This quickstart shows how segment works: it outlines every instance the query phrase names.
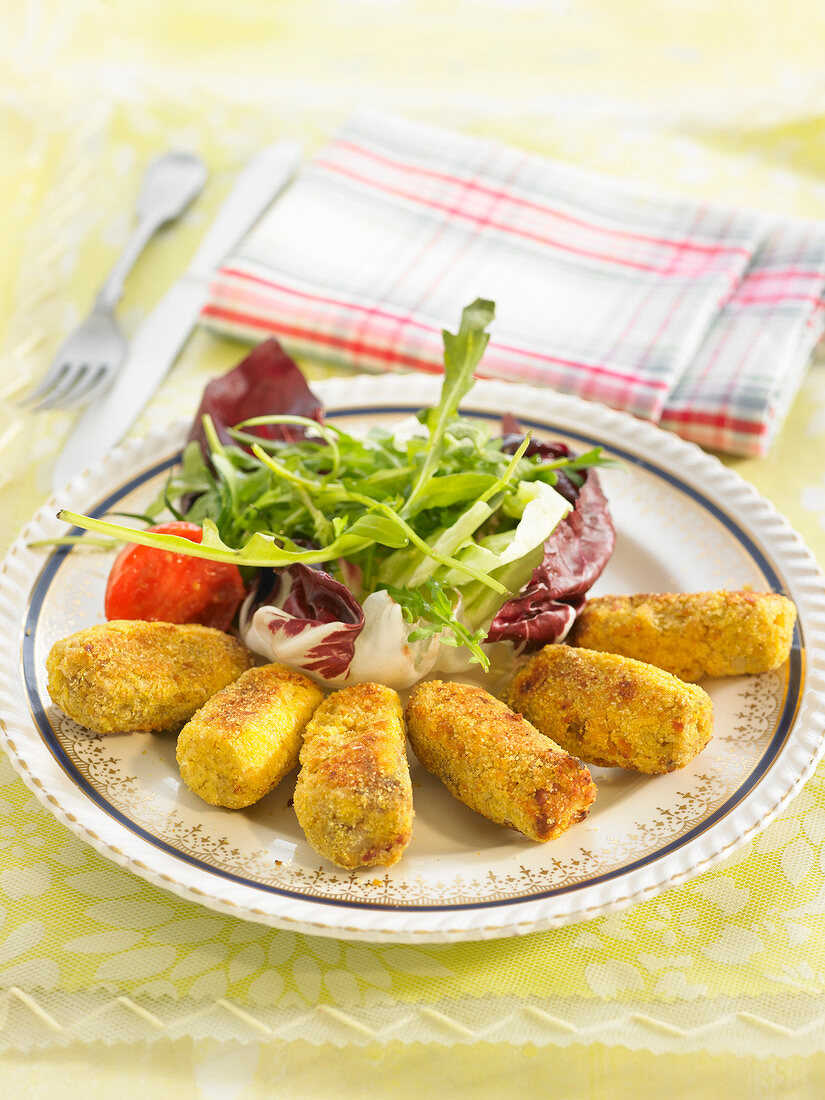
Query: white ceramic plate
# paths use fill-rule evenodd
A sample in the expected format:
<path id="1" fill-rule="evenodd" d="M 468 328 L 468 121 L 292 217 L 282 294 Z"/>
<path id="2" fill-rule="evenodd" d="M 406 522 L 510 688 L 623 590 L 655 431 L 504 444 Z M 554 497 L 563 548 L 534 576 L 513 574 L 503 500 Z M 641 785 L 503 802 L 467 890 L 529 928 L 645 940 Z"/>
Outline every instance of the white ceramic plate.
<path id="1" fill-rule="evenodd" d="M 623 414 L 569 397 L 498 382 L 479 382 L 464 405 L 467 414 L 494 418 L 506 410 L 546 437 L 566 440 L 578 451 L 603 443 L 627 468 L 601 472 L 617 530 L 617 549 L 594 592 L 680 591 L 744 587 L 788 593 L 798 606 L 799 622 L 790 662 L 773 674 L 705 682 L 715 706 L 715 736 L 690 767 L 664 777 L 645 777 L 618 770 L 593 769 L 599 795 L 587 820 L 550 844 L 534 844 L 473 814 L 412 760 L 416 817 L 413 841 L 396 867 L 347 873 L 323 861 L 306 845 L 290 805 L 293 776 L 249 811 L 229 811 L 207 806 L 180 784 L 173 737 L 152 735 L 94 736 L 54 709 L 46 692 L 45 657 L 56 639 L 103 620 L 103 592 L 112 554 L 78 549 L 31 549 L 28 542 L 66 534 L 54 515 L 59 505 L 100 515 L 108 510 L 137 511 L 156 494 L 184 438 L 185 426 L 122 446 L 46 504 L 13 545 L 0 574 L 0 709 L 5 747 L 24 780 L 58 818 L 105 856 L 167 890 L 231 915 L 315 934 L 381 941 L 445 941 L 509 936 L 574 922 L 628 906 L 707 869 L 767 825 L 799 790 L 823 752 L 825 661 L 825 597 L 822 574 L 797 534 L 750 486 L 697 448 Z M 335 380 L 316 387 L 336 423 L 348 428 L 391 423 L 436 400 L 440 380 L 413 376 Z"/>

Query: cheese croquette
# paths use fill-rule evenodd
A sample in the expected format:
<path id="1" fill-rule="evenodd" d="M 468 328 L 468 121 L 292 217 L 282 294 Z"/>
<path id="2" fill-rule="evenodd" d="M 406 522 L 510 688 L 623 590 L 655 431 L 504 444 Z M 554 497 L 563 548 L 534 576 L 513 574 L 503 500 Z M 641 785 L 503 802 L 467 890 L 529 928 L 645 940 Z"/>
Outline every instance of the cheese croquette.
<path id="1" fill-rule="evenodd" d="M 626 657 L 555 644 L 543 647 L 515 676 L 501 697 L 551 740 L 589 764 L 605 767 L 619 767 L 654 774 L 666 773 L 683 767 L 705 747 L 712 733 L 712 701 L 700 687 L 689 684 L 660 669 Z"/>
<path id="2" fill-rule="evenodd" d="M 713 592 L 608 596 L 590 600 L 578 617 L 570 638 L 574 645 L 589 649 L 616 653 L 655 665 L 687 681 L 694 681 L 706 676 L 725 676 L 764 672 L 777 668 L 787 660 L 791 648 L 796 610 L 789 598 L 773 593 L 714 591 Z"/>
<path id="3" fill-rule="evenodd" d="M 48 691 L 55 704 L 74 721 L 101 735 L 119 732 L 154 732 L 179 729 L 214 694 L 241 675 L 253 662 L 253 655 L 236 640 L 221 631 L 198 625 L 132 620 L 115 620 L 86 629 L 55 643 L 47 657 Z"/>
<path id="4" fill-rule="evenodd" d="M 341 867 L 349 869 L 374 866 L 390 866 L 399 860 L 410 840 L 413 820 L 412 791 L 405 749 L 405 735 L 401 703 L 395 691 L 378 683 L 360 683 L 333 693 L 321 704 L 307 727 L 300 755 L 301 767 L 294 795 L 294 809 L 309 844 L 321 855 Z"/>
<path id="5" fill-rule="evenodd" d="M 305 675 L 277 663 L 250 669 L 228 686 L 211 697 L 180 732 L 177 745 L 177 759 L 182 779 L 191 790 L 210 804 L 234 809 L 246 807 L 258 801 L 298 764 L 302 733 L 323 696 L 321 689 Z"/>
<path id="6" fill-rule="evenodd" d="M 549 841 L 586 817 L 597 791 L 584 765 L 541 734 L 529 722 L 481 688 L 452 682 L 428 681 L 414 689 L 406 709 L 409 739 L 418 758 L 426 769 L 439 778 L 456 798 L 491 821 L 513 829 L 536 841 Z"/>

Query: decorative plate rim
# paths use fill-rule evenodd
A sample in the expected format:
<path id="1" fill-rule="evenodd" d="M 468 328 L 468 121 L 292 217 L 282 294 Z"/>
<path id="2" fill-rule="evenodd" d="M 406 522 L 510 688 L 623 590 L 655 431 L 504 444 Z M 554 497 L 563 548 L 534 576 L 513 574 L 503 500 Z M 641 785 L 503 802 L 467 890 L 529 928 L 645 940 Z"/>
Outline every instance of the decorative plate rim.
<path id="1" fill-rule="evenodd" d="M 44 765 L 41 737 L 31 738 L 33 717 L 21 689 L 19 674 L 25 617 L 29 598 L 48 559 L 27 546 L 32 539 L 53 537 L 63 527 L 53 516 L 60 506 L 83 509 L 168 456 L 182 439 L 186 421 L 120 445 L 47 501 L 15 540 L 0 568 L 0 741 L 23 780 L 54 816 L 108 859 L 164 889 L 229 915 L 312 934 L 385 942 L 449 942 L 516 935 L 582 921 L 627 907 L 683 882 L 723 860 L 769 824 L 799 792 L 825 751 L 825 580 L 809 549 L 784 517 L 745 480 L 698 447 L 631 416 L 582 399 L 515 383 L 478 380 L 463 407 L 496 416 L 507 405 L 524 417 L 541 416 L 605 440 L 605 445 L 629 450 L 636 459 L 679 478 L 695 490 L 713 484 L 713 503 L 731 515 L 792 586 L 805 639 L 805 679 L 799 709 L 781 752 L 738 805 L 698 837 L 648 865 L 556 898 L 522 898 L 498 903 L 495 909 L 443 910 L 366 909 L 261 893 L 248 884 L 228 883 L 216 874 L 183 864 L 152 846 L 95 805 L 57 766 Z M 344 412 L 390 404 L 413 409 L 435 400 L 441 380 L 417 375 L 360 375 L 312 384 L 329 409 Z"/>

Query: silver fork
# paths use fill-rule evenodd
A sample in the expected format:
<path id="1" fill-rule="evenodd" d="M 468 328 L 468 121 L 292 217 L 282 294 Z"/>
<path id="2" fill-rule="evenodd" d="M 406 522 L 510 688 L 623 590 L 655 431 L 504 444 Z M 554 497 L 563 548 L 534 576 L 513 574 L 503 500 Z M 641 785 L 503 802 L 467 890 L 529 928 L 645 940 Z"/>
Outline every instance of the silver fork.
<path id="1" fill-rule="evenodd" d="M 207 176 L 207 170 L 201 159 L 187 152 L 170 152 L 154 159 L 146 169 L 136 204 L 137 224 L 121 255 L 99 292 L 88 316 L 62 344 L 43 380 L 21 403 L 29 405 L 34 401 L 33 411 L 71 407 L 91 400 L 109 386 L 123 361 L 127 350 L 127 341 L 116 318 L 114 310 L 122 294 L 125 279 L 144 248 L 159 228 L 180 216 L 201 191 Z"/>

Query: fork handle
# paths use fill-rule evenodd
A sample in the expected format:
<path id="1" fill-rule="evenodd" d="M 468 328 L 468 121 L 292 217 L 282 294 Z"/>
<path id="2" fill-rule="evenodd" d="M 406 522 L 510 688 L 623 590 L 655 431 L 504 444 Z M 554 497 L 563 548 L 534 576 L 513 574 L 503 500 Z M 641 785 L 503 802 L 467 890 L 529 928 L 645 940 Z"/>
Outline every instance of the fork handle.
<path id="1" fill-rule="evenodd" d="M 145 247 L 166 219 L 162 219 L 153 216 L 143 218 L 137 223 L 122 252 L 100 290 L 95 300 L 95 306 L 113 310 L 122 296 L 126 278 Z"/>

